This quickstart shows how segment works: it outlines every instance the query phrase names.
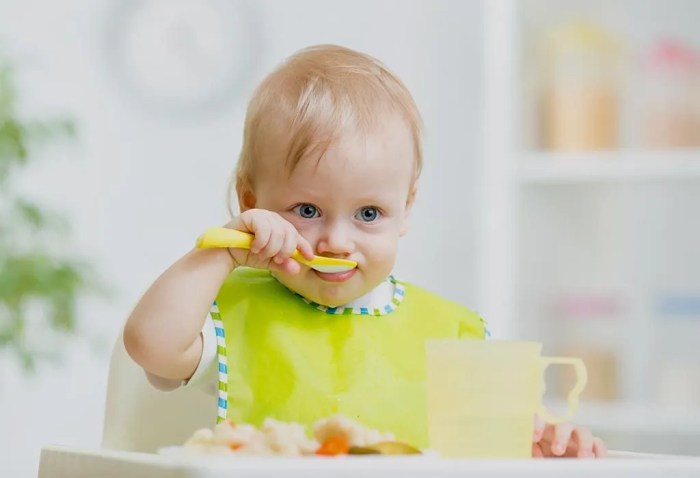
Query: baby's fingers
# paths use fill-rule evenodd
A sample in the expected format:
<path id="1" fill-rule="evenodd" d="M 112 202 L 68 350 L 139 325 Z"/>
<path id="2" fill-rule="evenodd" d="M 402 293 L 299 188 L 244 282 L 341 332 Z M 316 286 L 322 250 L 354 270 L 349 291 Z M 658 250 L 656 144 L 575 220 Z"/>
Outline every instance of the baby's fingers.
<path id="1" fill-rule="evenodd" d="M 577 443 L 577 456 L 581 458 L 588 458 L 594 456 L 593 448 L 594 444 L 594 438 L 591 432 L 587 428 L 583 427 L 578 427 L 573 430 L 573 437 Z"/>
<path id="2" fill-rule="evenodd" d="M 296 248 L 299 250 L 303 257 L 311 261 L 314 257 L 314 251 L 312 247 L 308 241 L 297 232 L 297 244 Z"/>
<path id="3" fill-rule="evenodd" d="M 551 445 L 551 451 L 553 455 L 558 456 L 564 455 L 566 451 L 574 429 L 574 426 L 570 423 L 560 423 L 553 427 L 554 429 L 554 436 Z"/>
<path id="4" fill-rule="evenodd" d="M 292 224 L 287 223 L 284 227 L 284 235 L 281 247 L 278 253 L 274 258 L 274 262 L 281 265 L 286 259 L 290 258 L 297 247 L 298 238 L 298 233 Z"/>
<path id="5" fill-rule="evenodd" d="M 607 455 L 607 449 L 604 443 L 598 438 L 594 437 L 590 431 L 584 427 L 577 427 L 570 423 L 561 423 L 556 425 L 546 424 L 540 442 L 533 442 L 533 456 L 535 456 L 535 446 L 539 447 L 545 456 L 551 453 L 552 456 L 561 457 L 563 456 L 584 458 L 593 457 L 602 457 Z M 538 434 L 536 429 L 534 435 Z"/>
<path id="6" fill-rule="evenodd" d="M 593 437 L 593 452 L 595 457 L 598 458 L 606 457 L 608 452 L 607 448 L 604 442 L 599 437 Z"/>
<path id="7" fill-rule="evenodd" d="M 249 227 L 249 230 L 255 235 L 250 247 L 250 251 L 254 254 L 260 254 L 267 246 L 270 241 L 272 234 L 272 226 L 267 219 L 262 219 L 254 221 Z"/>
<path id="8" fill-rule="evenodd" d="M 264 259 L 272 259 L 274 263 L 281 264 L 291 253 L 286 253 L 290 248 L 290 243 L 292 239 L 288 238 L 291 234 L 290 229 L 294 230 L 291 225 L 276 215 L 267 218 L 270 229 L 269 239 L 265 245 L 257 254 Z"/>
<path id="9" fill-rule="evenodd" d="M 535 458 L 542 458 L 546 457 L 546 455 L 540 443 L 533 442 L 532 447 L 532 457 Z"/>
<path id="10" fill-rule="evenodd" d="M 535 415 L 534 420 L 533 443 L 539 443 L 542 439 L 545 428 L 545 423 L 539 416 Z"/>
<path id="11" fill-rule="evenodd" d="M 268 242 L 262 250 L 258 253 L 260 257 L 265 258 L 274 258 L 280 251 L 283 245 L 285 238 L 285 234 L 284 229 L 279 228 L 276 224 L 272 223 L 271 230 Z"/>

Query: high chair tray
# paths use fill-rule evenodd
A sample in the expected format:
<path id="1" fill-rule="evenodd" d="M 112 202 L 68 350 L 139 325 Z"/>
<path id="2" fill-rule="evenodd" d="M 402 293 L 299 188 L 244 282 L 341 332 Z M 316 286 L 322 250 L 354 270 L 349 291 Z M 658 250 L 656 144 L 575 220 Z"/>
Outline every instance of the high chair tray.
<path id="1" fill-rule="evenodd" d="M 509 477 L 608 477 L 663 478 L 700 476 L 700 458 L 663 455 L 650 455 L 612 451 L 609 459 L 589 460 L 557 459 L 545 460 L 445 460 L 433 456 L 405 457 L 376 457 L 364 456 L 333 458 L 310 457 L 302 458 L 265 458 L 222 456 L 189 456 L 163 455 L 107 450 L 76 449 L 56 446 L 42 448 L 38 478 L 146 478 L 279 478 L 326 478 L 330 476 L 341 478 L 359 477 L 363 478 L 386 477 L 406 478 Z"/>

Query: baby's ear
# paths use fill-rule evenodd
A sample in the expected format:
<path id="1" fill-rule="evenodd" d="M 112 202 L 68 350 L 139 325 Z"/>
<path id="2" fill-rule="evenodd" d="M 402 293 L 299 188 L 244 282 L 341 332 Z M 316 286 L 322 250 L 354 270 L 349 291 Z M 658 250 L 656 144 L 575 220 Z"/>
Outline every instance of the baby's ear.
<path id="1" fill-rule="evenodd" d="M 412 209 L 415 199 L 417 193 L 418 183 L 416 180 L 411 187 L 411 189 L 406 200 L 404 215 L 402 220 L 402 224 L 400 232 L 400 236 L 405 235 L 408 229 L 408 218 Z"/>
<path id="2" fill-rule="evenodd" d="M 254 209 L 256 204 L 256 198 L 251 187 L 249 182 L 239 177 L 236 182 L 236 190 L 239 204 L 240 212 L 243 212 L 250 209 Z"/>

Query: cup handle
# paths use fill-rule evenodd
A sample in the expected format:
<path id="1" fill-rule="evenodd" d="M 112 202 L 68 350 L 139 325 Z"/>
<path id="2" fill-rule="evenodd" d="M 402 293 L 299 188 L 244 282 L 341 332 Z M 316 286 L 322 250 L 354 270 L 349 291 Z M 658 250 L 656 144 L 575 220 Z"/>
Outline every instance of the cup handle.
<path id="1" fill-rule="evenodd" d="M 574 386 L 567 396 L 568 409 L 565 415 L 557 417 L 550 413 L 543 404 L 539 404 L 538 414 L 544 421 L 554 424 L 564 422 L 570 420 L 577 412 L 579 400 L 579 396 L 586 386 L 587 380 L 587 372 L 583 361 L 579 358 L 561 357 L 542 357 L 542 375 L 544 378 L 544 371 L 550 365 L 573 365 L 576 376 L 576 382 Z"/>

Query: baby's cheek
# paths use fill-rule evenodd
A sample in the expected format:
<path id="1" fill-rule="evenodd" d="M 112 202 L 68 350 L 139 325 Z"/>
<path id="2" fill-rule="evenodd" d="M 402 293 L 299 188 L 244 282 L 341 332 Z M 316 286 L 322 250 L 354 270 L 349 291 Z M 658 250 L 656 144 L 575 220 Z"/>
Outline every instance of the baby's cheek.
<path id="1" fill-rule="evenodd" d="M 369 263 L 370 261 L 373 268 L 387 273 L 390 272 L 394 265 L 397 253 L 397 243 L 394 241 L 382 240 L 376 240 L 368 252 Z"/>

